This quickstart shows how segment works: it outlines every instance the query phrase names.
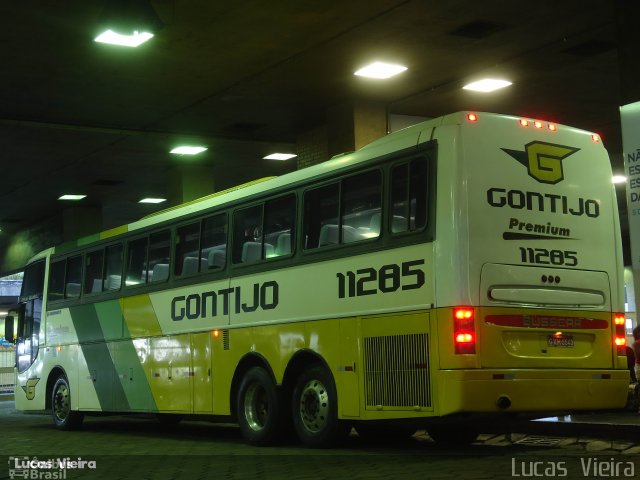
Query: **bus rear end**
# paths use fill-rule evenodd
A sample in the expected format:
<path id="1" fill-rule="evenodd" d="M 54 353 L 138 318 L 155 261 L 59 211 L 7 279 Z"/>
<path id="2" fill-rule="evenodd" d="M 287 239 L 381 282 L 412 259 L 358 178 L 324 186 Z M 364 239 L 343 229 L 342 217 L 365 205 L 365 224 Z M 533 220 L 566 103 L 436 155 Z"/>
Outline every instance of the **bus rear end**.
<path id="1" fill-rule="evenodd" d="M 617 208 L 609 158 L 597 134 L 538 120 L 480 113 L 476 115 L 460 114 L 455 118 L 455 167 L 443 167 L 441 175 L 449 175 L 456 200 L 452 205 L 454 221 L 437 232 L 439 250 L 446 251 L 441 239 L 454 246 L 454 273 L 445 275 L 440 286 L 437 277 L 440 360 L 439 402 L 441 415 L 462 412 L 566 412 L 624 407 L 629 379 L 626 367 L 623 304 L 622 257 Z"/>

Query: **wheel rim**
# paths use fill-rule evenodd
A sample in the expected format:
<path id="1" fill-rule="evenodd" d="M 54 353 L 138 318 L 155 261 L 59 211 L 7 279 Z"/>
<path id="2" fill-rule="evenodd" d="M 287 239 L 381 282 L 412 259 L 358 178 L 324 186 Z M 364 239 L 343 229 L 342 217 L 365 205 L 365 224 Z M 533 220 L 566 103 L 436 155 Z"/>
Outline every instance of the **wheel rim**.
<path id="1" fill-rule="evenodd" d="M 329 415 L 329 396 L 326 388 L 319 380 L 310 380 L 304 387 L 300 399 L 300 404 L 299 409 L 302 422 L 306 429 L 311 432 L 318 432 L 324 429 L 328 423 Z"/>
<path id="2" fill-rule="evenodd" d="M 259 431 L 263 429 L 267 421 L 269 413 L 269 405 L 266 390 L 258 384 L 254 382 L 247 390 L 244 399 L 244 413 L 247 424 L 253 431 Z"/>
<path id="3" fill-rule="evenodd" d="M 54 397 L 53 405 L 53 409 L 55 417 L 58 421 L 62 422 L 66 420 L 69 414 L 70 410 L 70 406 L 69 389 L 66 384 L 60 384 L 56 389 Z"/>

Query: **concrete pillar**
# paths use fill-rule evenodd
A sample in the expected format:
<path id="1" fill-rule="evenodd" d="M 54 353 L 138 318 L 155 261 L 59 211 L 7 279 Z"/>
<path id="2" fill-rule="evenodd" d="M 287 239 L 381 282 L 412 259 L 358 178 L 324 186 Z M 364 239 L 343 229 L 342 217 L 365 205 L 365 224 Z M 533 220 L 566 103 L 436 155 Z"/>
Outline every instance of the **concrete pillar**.
<path id="1" fill-rule="evenodd" d="M 171 170 L 169 174 L 168 189 L 168 203 L 172 206 L 178 205 L 187 202 L 215 193 L 214 186 L 213 168 L 204 166 L 182 165 Z"/>
<path id="2" fill-rule="evenodd" d="M 637 21 L 640 17 L 640 2 L 628 0 L 616 0 L 615 4 L 616 8 L 616 28 L 618 39 L 618 53 L 620 84 L 620 104 L 624 105 L 640 101 L 640 62 L 638 62 L 638 52 L 640 52 L 640 38 L 637 33 Z"/>
<path id="3" fill-rule="evenodd" d="M 356 150 L 376 139 L 387 134 L 387 116 L 386 107 L 382 104 L 361 102 L 353 104 L 345 104 L 332 107 L 327 110 L 325 124 L 303 133 L 298 138 L 298 169 L 325 161 L 335 155 Z"/>

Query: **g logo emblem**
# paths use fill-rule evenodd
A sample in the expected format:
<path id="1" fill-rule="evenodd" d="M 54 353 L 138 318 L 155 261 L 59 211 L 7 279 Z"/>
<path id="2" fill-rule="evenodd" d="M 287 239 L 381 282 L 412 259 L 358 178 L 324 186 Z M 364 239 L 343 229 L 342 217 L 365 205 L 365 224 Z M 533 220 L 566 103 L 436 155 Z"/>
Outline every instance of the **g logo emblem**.
<path id="1" fill-rule="evenodd" d="M 578 151 L 580 149 L 571 147 L 537 141 L 533 141 L 525 146 L 525 151 L 501 149 L 526 167 L 527 166 L 528 174 L 539 182 L 550 184 L 556 184 L 564 179 L 562 160 Z"/>

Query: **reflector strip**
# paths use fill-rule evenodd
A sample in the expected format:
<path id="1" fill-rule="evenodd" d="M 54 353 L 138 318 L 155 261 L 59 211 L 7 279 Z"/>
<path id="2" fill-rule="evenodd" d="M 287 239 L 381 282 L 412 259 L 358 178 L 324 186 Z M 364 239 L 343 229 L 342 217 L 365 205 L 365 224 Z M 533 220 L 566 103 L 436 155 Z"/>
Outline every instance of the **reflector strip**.
<path id="1" fill-rule="evenodd" d="M 610 323 L 606 320 L 584 318 L 534 315 L 488 315 L 485 319 L 485 323 L 501 326 L 530 328 L 551 329 L 583 329 L 587 330 L 602 329 L 607 329 Z"/>

